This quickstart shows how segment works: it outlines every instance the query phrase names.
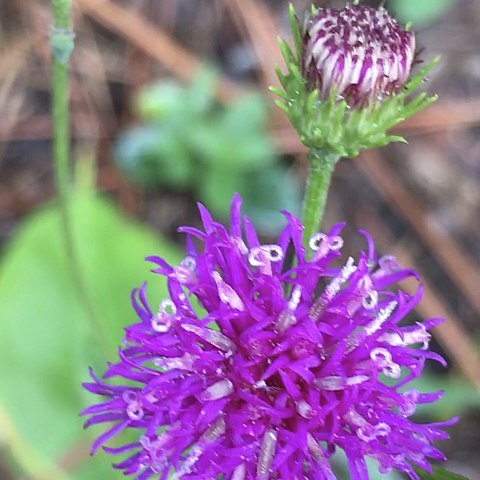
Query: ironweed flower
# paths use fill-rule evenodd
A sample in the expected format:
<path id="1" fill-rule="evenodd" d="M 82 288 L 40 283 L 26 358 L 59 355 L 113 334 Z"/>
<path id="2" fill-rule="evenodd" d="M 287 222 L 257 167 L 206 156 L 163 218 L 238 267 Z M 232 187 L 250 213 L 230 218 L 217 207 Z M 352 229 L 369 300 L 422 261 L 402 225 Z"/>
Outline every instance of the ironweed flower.
<path id="1" fill-rule="evenodd" d="M 179 229 L 188 235 L 187 256 L 179 266 L 171 266 L 159 257 L 148 257 L 155 265 L 154 272 L 167 277 L 170 298 L 162 300 L 158 310 L 152 310 L 146 299 L 145 285 L 132 293 L 132 302 L 140 322 L 126 328 L 125 344 L 119 351 L 120 362 L 109 366 L 104 378 L 118 378 L 112 385 L 92 375 L 93 381 L 84 385 L 86 389 L 107 399 L 82 412 L 90 417 L 85 426 L 113 421 L 113 426 L 94 441 L 93 452 L 123 430 L 137 431 L 138 441 L 118 448 L 103 447 L 111 454 L 128 454 L 116 467 L 138 479 L 191 479 L 265 480 L 336 479 L 329 460 L 336 448 L 344 450 L 353 480 L 368 479 L 365 456 L 377 460 L 381 471 L 399 470 L 417 479 L 413 464 L 429 470 L 429 459 L 444 460 L 443 454 L 432 445 L 435 440 L 449 438 L 442 428 L 453 423 L 417 424 L 410 419 L 418 404 L 435 402 L 442 393 L 421 393 L 407 384 L 421 374 L 426 358 L 445 363 L 441 357 L 428 350 L 429 330 L 441 321 L 435 318 L 408 327 L 399 324 L 421 299 L 421 286 L 413 296 L 396 288 L 396 283 L 408 277 L 418 278 L 414 271 L 401 268 L 390 255 L 377 259 L 372 239 L 364 232 L 368 248 L 355 259 L 350 257 L 336 266 L 341 255 L 343 223 L 334 226 L 328 234 L 318 233 L 311 238 L 309 259 L 302 243 L 302 223 L 286 211 L 286 226 L 275 244 L 261 244 L 249 219 L 241 217 L 241 198 L 235 195 L 232 203 L 230 231 L 212 219 L 207 210 L 200 205 L 204 231 L 188 227 Z M 193 237 L 203 247 L 197 250 Z"/>
<path id="2" fill-rule="evenodd" d="M 304 45 L 303 66 L 305 74 L 314 87 L 319 89 L 323 99 L 327 99 L 332 89 L 339 98 L 345 98 L 350 106 L 369 103 L 377 99 L 381 101 L 385 95 L 397 92 L 408 81 L 415 53 L 415 36 L 413 32 L 402 29 L 383 7 L 376 9 L 366 6 L 349 4 L 341 11 L 334 8 L 321 9 L 307 23 L 303 37 Z"/>

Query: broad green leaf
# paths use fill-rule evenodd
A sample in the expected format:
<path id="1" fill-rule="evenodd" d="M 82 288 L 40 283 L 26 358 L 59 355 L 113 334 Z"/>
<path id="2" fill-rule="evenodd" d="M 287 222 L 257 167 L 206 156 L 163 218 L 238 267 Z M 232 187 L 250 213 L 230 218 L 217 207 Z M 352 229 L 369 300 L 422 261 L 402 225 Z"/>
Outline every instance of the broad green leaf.
<path id="1" fill-rule="evenodd" d="M 112 464 L 119 461 L 125 457 L 121 456 L 116 457 L 111 455 L 108 455 L 104 452 L 100 452 L 95 455 L 87 458 L 79 465 L 74 469 L 73 474 L 75 480 L 98 480 L 102 479 L 109 480 L 125 480 L 125 476 L 119 471 L 113 468 Z"/>
<path id="2" fill-rule="evenodd" d="M 85 405 L 86 396 L 79 383 L 87 378 L 87 366 L 97 363 L 104 369 L 105 360 L 114 360 L 115 351 L 123 336 L 123 327 L 137 320 L 129 301 L 130 290 L 149 278 L 148 293 L 153 305 L 166 296 L 165 284 L 160 277 L 149 274 L 149 267 L 142 258 L 149 254 L 161 255 L 173 262 L 179 261 L 179 253 L 176 247 L 133 222 L 122 217 L 108 201 L 91 196 L 75 197 L 72 208 L 75 225 L 75 239 L 80 255 L 85 278 L 106 335 L 106 353 L 98 349 L 98 332 L 93 330 L 75 292 L 59 229 L 59 209 L 53 205 L 42 209 L 26 219 L 8 245 L 0 265 L 0 401 L 23 438 L 40 453 L 51 458 L 58 458 L 81 440 L 88 441 L 88 436 L 83 431 L 78 413 Z M 92 480 L 105 476 L 91 475 Z"/>

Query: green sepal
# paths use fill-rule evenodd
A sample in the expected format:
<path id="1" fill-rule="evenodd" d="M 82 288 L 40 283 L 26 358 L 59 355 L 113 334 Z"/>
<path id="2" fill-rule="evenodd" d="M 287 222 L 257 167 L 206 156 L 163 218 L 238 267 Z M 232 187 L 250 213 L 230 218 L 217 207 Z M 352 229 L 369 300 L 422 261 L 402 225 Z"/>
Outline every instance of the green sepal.
<path id="1" fill-rule="evenodd" d="M 280 99 L 276 103 L 286 114 L 298 133 L 302 142 L 310 149 L 329 151 L 344 157 L 354 157 L 364 150 L 381 147 L 393 142 L 406 142 L 403 137 L 387 133 L 391 128 L 425 108 L 436 100 L 438 96 L 429 96 L 423 92 L 413 96 L 416 89 L 424 83 L 429 72 L 439 62 L 439 56 L 424 67 L 410 79 L 400 92 L 386 96 L 382 100 L 374 101 L 371 105 L 352 108 L 333 90 L 325 101 L 321 99 L 317 90 L 312 91 L 302 74 L 302 31 L 294 10 L 290 5 L 290 20 L 294 42 L 295 52 L 284 41 L 280 39 L 280 49 L 286 65 L 286 73 L 277 68 L 277 74 L 283 89 L 271 89 Z"/>
<path id="2" fill-rule="evenodd" d="M 293 37 L 294 44 L 297 55 L 302 49 L 302 38 L 300 30 L 298 27 L 298 20 L 295 11 L 294 7 L 290 2 L 289 7 L 289 17 L 291 29 Z"/>

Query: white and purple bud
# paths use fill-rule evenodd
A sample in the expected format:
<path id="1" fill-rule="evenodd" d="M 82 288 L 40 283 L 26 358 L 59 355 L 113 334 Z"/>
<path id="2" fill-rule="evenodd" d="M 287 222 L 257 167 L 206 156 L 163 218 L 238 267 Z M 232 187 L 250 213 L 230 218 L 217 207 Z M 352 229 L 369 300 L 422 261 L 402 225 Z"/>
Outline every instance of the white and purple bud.
<path id="1" fill-rule="evenodd" d="M 409 78 L 415 55 L 415 36 L 413 32 L 402 29 L 383 7 L 376 9 L 361 5 L 348 4 L 343 9 L 327 8 L 318 10 L 306 23 L 303 40 L 303 68 L 304 74 L 311 87 L 317 88 L 322 99 L 326 100 L 333 90 L 338 97 L 345 99 L 349 105 L 353 107 L 370 103 L 376 100 L 382 100 L 384 96 L 399 91 Z"/>
<path id="2" fill-rule="evenodd" d="M 416 92 L 426 80 L 427 75 L 440 59 L 436 58 L 416 72 L 412 71 L 417 59 L 415 34 L 407 28 L 402 28 L 383 6 L 377 9 L 353 3 L 340 9 L 334 8 L 313 9 L 307 16 L 304 22 L 300 21 L 294 9 L 290 7 L 290 20 L 293 37 L 293 46 L 280 39 L 280 49 L 285 62 L 286 71 L 276 70 L 282 87 L 272 89 L 281 99 L 276 103 L 285 113 L 298 133 L 303 144 L 313 151 L 327 152 L 333 163 L 341 157 L 354 157 L 364 150 L 381 147 L 393 142 L 405 141 L 402 137 L 390 134 L 391 129 L 435 101 L 438 97 Z"/>

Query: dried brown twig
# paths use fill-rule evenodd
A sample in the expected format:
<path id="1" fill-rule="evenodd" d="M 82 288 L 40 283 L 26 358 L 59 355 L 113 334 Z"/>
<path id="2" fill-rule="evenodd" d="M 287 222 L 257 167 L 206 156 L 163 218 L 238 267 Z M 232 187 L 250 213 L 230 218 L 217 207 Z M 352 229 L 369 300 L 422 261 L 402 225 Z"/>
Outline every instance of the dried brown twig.
<path id="1" fill-rule="evenodd" d="M 454 282 L 480 315 L 480 297 L 479 293 L 480 279 L 476 263 L 448 234 L 428 213 L 421 203 L 409 192 L 395 173 L 393 168 L 389 166 L 377 151 L 369 151 L 363 155 L 356 164 L 357 168 L 366 176 L 375 190 L 392 206 L 395 211 L 399 212 L 421 239 L 430 249 Z"/>
<path id="2" fill-rule="evenodd" d="M 262 82 L 265 89 L 272 85 L 278 87 L 279 83 L 278 79 L 275 73 L 275 69 L 282 61 L 279 49 L 277 43 L 277 29 L 273 18 L 269 13 L 266 7 L 259 2 L 254 0 L 225 0 L 226 5 L 241 28 L 243 27 L 257 57 L 261 70 L 262 78 Z"/>
<path id="3" fill-rule="evenodd" d="M 147 20 L 135 13 L 123 8 L 108 0 L 76 0 L 77 7 L 103 25 L 111 29 L 148 54 L 159 61 L 174 74 L 181 79 L 187 81 L 191 80 L 201 65 L 199 59 L 175 42 L 166 34 Z M 222 78 L 219 83 L 217 90 L 220 99 L 227 101 L 238 95 L 239 89 L 229 80 Z"/>

